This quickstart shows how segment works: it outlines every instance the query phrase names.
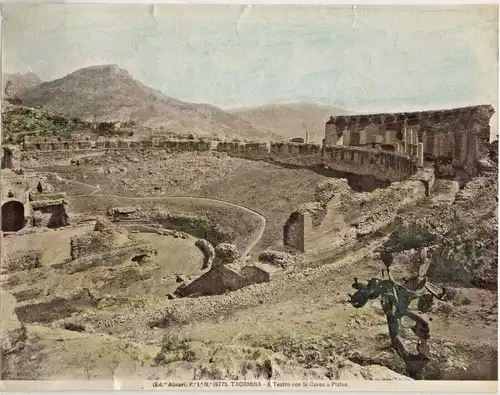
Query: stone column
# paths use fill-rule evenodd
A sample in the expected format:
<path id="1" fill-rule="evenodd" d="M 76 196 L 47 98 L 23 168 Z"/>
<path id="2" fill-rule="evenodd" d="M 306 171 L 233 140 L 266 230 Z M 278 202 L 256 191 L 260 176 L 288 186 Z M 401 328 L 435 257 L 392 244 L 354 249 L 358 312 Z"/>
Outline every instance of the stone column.
<path id="1" fill-rule="evenodd" d="M 412 146 L 412 155 L 417 155 L 419 141 L 418 140 L 418 135 L 416 131 L 412 128 L 412 139 L 413 137 Z"/>
<path id="2" fill-rule="evenodd" d="M 408 138 L 408 134 L 406 126 L 406 124 L 403 128 L 403 153 L 407 154 L 407 146 Z"/>
<path id="3" fill-rule="evenodd" d="M 439 148 L 440 150 L 440 134 L 435 132 L 433 134 L 432 142 L 433 140 L 432 151 L 433 149 L 433 154 L 435 157 L 439 157 L 440 155 Z"/>
<path id="4" fill-rule="evenodd" d="M 427 153 L 428 147 L 427 136 L 427 132 L 423 131 L 421 135 L 421 141 L 423 145 L 423 150 L 425 156 L 426 151 Z"/>
<path id="5" fill-rule="evenodd" d="M 325 127 L 325 145 L 327 146 L 331 146 L 336 145 L 338 139 L 337 135 L 336 126 L 333 124 L 326 124 Z"/>
<path id="6" fill-rule="evenodd" d="M 391 143 L 391 136 L 390 131 L 386 130 L 384 135 L 384 143 L 386 144 Z"/>
<path id="7" fill-rule="evenodd" d="M 462 165 L 466 162 L 468 153 L 467 147 L 468 143 L 468 136 L 466 132 L 462 132 L 459 136 L 460 136 L 460 142 L 461 140 L 460 147 L 460 164 Z"/>
<path id="8" fill-rule="evenodd" d="M 424 162 L 423 147 L 423 143 L 418 143 L 417 150 L 417 165 L 419 166 L 423 166 Z"/>
<path id="9" fill-rule="evenodd" d="M 367 133 L 365 129 L 359 131 L 360 135 L 360 139 L 359 141 L 360 145 L 365 145 L 367 141 Z"/>
<path id="10" fill-rule="evenodd" d="M 345 146 L 349 146 L 350 144 L 351 131 L 346 129 L 346 130 L 343 131 L 343 145 Z"/>
<path id="11" fill-rule="evenodd" d="M 411 128 L 407 128 L 407 149 L 406 151 L 407 155 L 412 155 L 413 137 L 413 131 Z"/>
<path id="12" fill-rule="evenodd" d="M 466 166 L 466 170 L 470 176 L 475 177 L 477 172 L 476 166 L 478 155 L 478 150 L 477 137 L 474 132 L 476 130 L 471 130 L 467 132 L 468 140 L 468 145 L 467 150 L 468 152 Z"/>
<path id="13" fill-rule="evenodd" d="M 450 155 L 452 162 L 452 164 L 456 164 L 458 158 L 455 157 L 455 133 L 451 132 L 449 132 L 448 135 Z"/>
<path id="14" fill-rule="evenodd" d="M 407 131 L 408 145 L 407 154 L 411 156 L 412 155 L 413 145 L 413 132 L 412 128 L 408 128 L 407 126 Z"/>

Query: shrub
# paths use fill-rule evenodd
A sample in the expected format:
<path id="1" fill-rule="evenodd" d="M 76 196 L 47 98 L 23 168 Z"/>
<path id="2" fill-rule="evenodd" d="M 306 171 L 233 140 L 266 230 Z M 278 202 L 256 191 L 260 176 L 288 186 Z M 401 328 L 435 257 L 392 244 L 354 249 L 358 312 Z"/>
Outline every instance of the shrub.
<path id="1" fill-rule="evenodd" d="M 161 344 L 161 349 L 159 353 L 155 356 L 154 363 L 157 365 L 162 365 L 167 364 L 171 362 L 182 360 L 189 362 L 193 362 L 196 358 L 195 351 L 191 350 L 187 340 L 181 339 L 175 335 L 166 334 L 163 338 Z"/>
<path id="2" fill-rule="evenodd" d="M 190 349 L 189 348 L 189 344 L 184 340 L 179 338 L 175 335 L 173 335 L 165 334 L 162 340 L 161 347 L 161 352 L 172 352 L 182 350 L 182 351 Z"/>

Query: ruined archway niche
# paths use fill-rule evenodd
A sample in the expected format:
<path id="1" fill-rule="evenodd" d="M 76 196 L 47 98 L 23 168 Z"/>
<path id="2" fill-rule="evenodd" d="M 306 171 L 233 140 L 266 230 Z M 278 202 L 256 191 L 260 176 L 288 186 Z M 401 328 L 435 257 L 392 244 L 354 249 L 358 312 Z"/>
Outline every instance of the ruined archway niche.
<path id="1" fill-rule="evenodd" d="M 24 210 L 24 205 L 17 201 L 10 201 L 2 204 L 2 213 L 1 217 L 2 221 L 2 231 L 7 232 L 15 232 L 23 228 L 25 223 Z"/>
<path id="2" fill-rule="evenodd" d="M 3 147 L 2 150 L 1 168 L 4 169 L 14 169 L 14 156 L 12 150 L 7 147 Z"/>

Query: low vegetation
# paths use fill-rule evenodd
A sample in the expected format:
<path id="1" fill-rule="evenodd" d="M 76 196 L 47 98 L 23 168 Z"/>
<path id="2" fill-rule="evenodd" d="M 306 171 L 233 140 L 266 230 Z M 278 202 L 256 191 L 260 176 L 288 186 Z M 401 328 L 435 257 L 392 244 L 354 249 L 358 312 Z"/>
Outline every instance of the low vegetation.
<path id="1" fill-rule="evenodd" d="M 179 338 L 175 335 L 165 334 L 161 342 L 161 349 L 159 353 L 155 356 L 154 363 L 157 365 L 164 365 L 172 362 L 179 361 L 193 362 L 196 358 L 195 352 L 191 349 L 189 344 L 187 340 Z"/>
<path id="2" fill-rule="evenodd" d="M 4 104 L 2 115 L 2 127 L 5 134 L 4 138 L 6 142 L 13 142 L 18 143 L 22 142 L 25 136 L 58 137 L 68 137 L 76 130 L 92 130 L 92 125 L 78 118 L 74 118 L 70 119 L 62 115 L 48 112 L 40 109 Z"/>

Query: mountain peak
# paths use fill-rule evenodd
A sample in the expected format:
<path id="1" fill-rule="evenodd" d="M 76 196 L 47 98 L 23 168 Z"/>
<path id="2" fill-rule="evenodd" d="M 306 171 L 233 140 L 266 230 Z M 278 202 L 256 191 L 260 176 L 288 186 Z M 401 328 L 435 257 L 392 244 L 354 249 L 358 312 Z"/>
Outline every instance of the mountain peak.
<path id="1" fill-rule="evenodd" d="M 103 64 L 90 66 L 74 71 L 64 77 L 50 81 L 24 91 L 18 97 L 25 107 L 43 107 L 44 110 L 62 114 L 70 118 L 74 117 L 94 121 L 133 121 L 142 126 L 158 130 L 170 131 L 183 135 L 192 134 L 207 135 L 216 134 L 224 138 L 269 139 L 273 133 L 253 127 L 250 123 L 211 105 L 184 102 L 168 97 L 137 80 L 127 71 L 114 64 Z"/>
<path id="2" fill-rule="evenodd" d="M 73 76 L 76 77 L 82 77 L 93 78 L 100 77 L 121 76 L 129 78 L 133 78 L 126 70 L 121 68 L 116 64 L 104 64 L 102 65 L 94 65 L 85 67 L 75 71 L 67 75 L 67 77 Z"/>

